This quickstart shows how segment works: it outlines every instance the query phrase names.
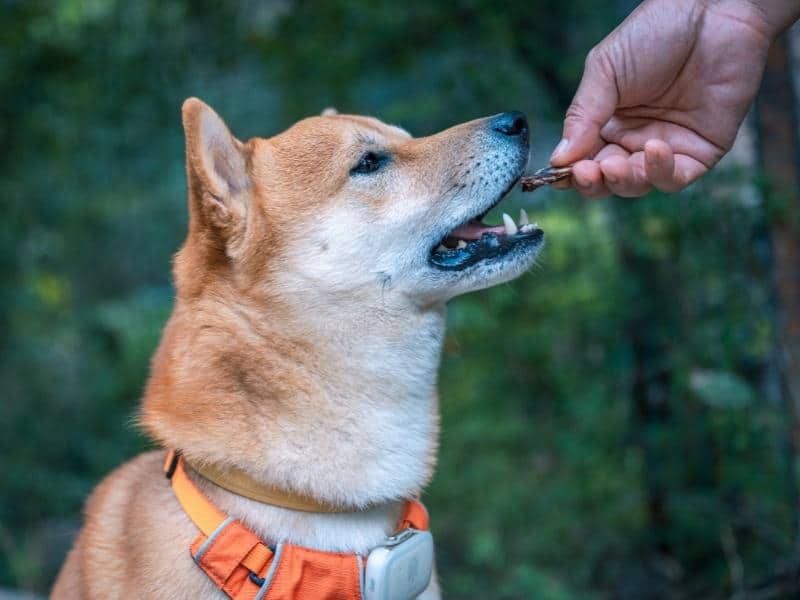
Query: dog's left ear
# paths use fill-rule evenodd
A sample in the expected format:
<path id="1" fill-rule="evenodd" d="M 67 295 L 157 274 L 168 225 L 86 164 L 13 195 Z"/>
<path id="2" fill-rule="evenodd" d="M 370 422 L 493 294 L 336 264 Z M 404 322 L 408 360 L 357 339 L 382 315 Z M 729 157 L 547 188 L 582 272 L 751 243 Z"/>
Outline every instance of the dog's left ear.
<path id="1" fill-rule="evenodd" d="M 182 114 L 186 140 L 186 155 L 189 184 L 201 204 L 197 208 L 202 211 L 205 218 L 219 228 L 228 229 L 246 209 L 240 194 L 249 187 L 244 145 L 232 135 L 224 122 L 218 114 L 206 104 L 197 98 L 189 98 L 183 103 Z"/>

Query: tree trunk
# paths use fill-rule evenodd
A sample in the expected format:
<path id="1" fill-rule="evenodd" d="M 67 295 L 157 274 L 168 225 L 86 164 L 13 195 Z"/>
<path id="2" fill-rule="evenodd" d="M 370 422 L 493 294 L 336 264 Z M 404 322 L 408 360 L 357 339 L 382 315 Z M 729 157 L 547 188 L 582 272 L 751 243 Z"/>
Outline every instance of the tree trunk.
<path id="1" fill-rule="evenodd" d="M 756 107 L 759 158 L 762 169 L 767 178 L 766 199 L 772 213 L 771 228 L 774 285 L 777 308 L 777 321 L 778 365 L 782 398 L 791 430 L 787 453 L 789 496 L 795 510 L 795 515 L 800 515 L 795 468 L 796 463 L 795 450 L 800 447 L 800 168 L 800 143 L 797 126 L 797 98 L 792 81 L 792 60 L 788 35 L 784 35 L 774 43 L 770 51 L 763 80 Z M 800 544 L 800 517 L 796 516 L 795 538 Z"/>

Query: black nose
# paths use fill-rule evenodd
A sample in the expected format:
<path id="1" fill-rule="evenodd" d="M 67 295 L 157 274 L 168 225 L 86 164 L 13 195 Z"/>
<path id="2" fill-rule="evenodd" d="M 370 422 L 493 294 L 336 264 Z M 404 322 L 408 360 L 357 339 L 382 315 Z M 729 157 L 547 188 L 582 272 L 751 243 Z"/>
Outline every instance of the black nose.
<path id="1" fill-rule="evenodd" d="M 499 114 L 492 118 L 490 123 L 493 130 L 508 136 L 521 136 L 526 139 L 528 135 L 528 123 L 524 113 L 517 111 L 512 111 Z"/>

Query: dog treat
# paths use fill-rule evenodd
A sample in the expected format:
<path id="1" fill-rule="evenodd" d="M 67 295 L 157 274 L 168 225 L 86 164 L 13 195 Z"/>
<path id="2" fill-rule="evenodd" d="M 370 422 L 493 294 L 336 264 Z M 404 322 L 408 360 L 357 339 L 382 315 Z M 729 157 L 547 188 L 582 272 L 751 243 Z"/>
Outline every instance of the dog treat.
<path id="1" fill-rule="evenodd" d="M 537 170 L 533 175 L 520 178 L 521 187 L 523 191 L 528 192 L 533 191 L 539 187 L 552 184 L 559 181 L 570 177 L 572 170 L 572 166 L 559 168 L 553 167 L 548 167 Z"/>

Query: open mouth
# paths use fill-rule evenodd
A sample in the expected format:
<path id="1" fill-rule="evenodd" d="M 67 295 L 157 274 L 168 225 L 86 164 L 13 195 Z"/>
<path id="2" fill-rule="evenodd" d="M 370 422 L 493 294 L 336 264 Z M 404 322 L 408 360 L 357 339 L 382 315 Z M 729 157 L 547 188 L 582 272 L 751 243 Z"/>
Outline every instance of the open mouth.
<path id="1" fill-rule="evenodd" d="M 521 209 L 518 224 L 508 214 L 503 214 L 504 224 L 499 226 L 486 225 L 481 221 L 485 214 L 475 217 L 451 231 L 430 254 L 429 263 L 437 269 L 452 271 L 462 270 L 479 262 L 504 256 L 517 249 L 541 243 L 544 234 L 536 223 L 531 224 L 525 211 Z"/>

